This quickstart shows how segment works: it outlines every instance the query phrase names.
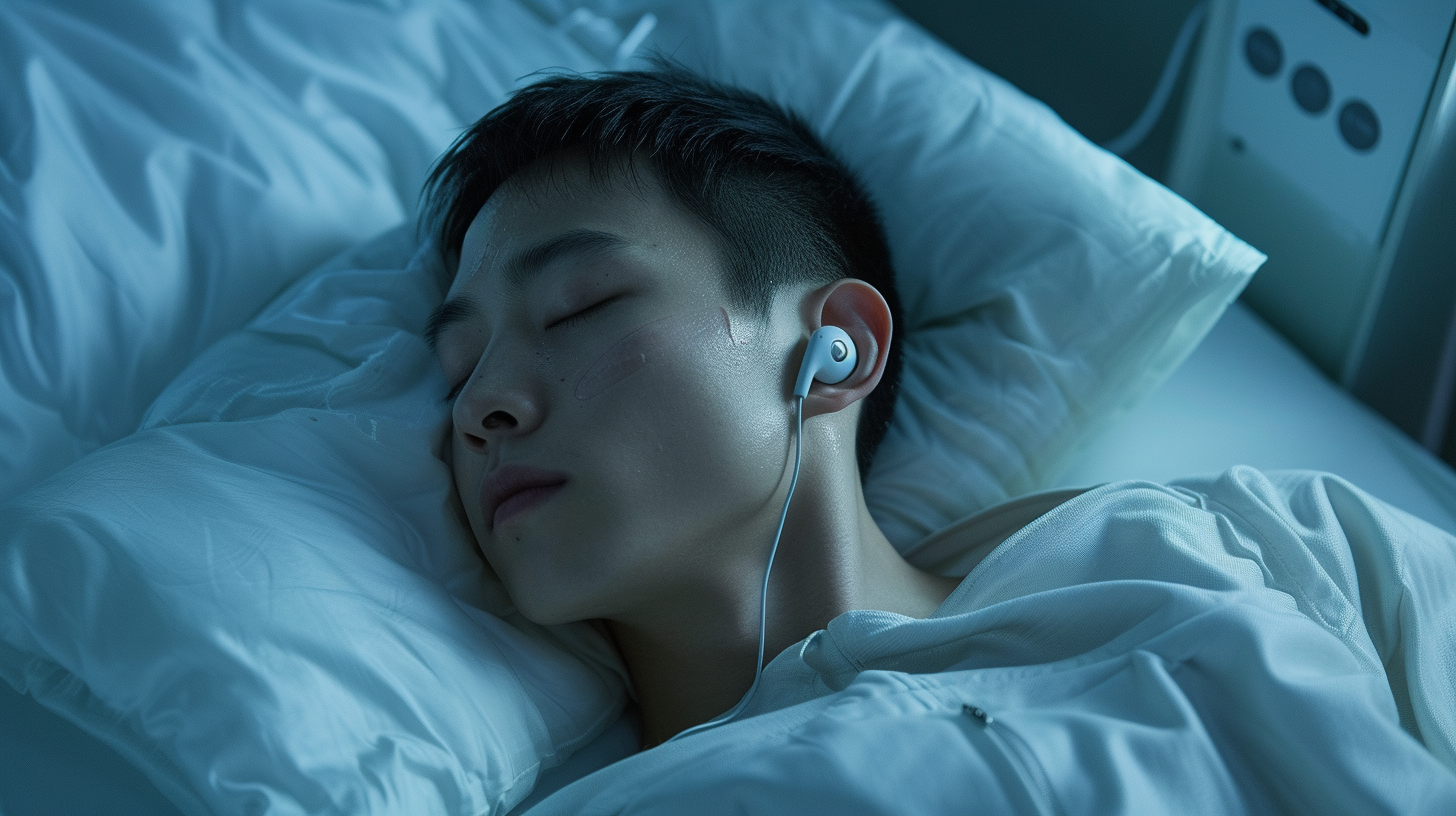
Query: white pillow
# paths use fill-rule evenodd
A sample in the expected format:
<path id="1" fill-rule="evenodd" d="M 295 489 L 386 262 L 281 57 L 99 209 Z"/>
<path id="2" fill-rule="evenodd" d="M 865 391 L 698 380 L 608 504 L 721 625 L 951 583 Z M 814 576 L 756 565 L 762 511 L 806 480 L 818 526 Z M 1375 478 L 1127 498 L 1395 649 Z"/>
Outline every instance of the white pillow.
<path id="1" fill-rule="evenodd" d="M 147 406 L 200 351 L 244 323 L 284 287 L 335 254 L 410 218 L 428 166 L 463 128 L 544 65 L 595 71 L 608 65 L 580 42 L 516 2 L 339 3 L 329 0 L 233 4 L 149 2 L 0 4 L 0 248 L 0 502 L 99 447 L 133 432 Z"/>
<path id="2" fill-rule="evenodd" d="M 416 331 L 443 295 L 431 250 L 408 268 L 414 233 L 403 227 L 309 276 L 249 326 L 212 347 L 161 397 L 143 431 L 102 449 L 0 509 L 0 676 L 115 747 L 187 812 L 503 813 L 531 791 L 539 771 L 560 762 L 615 721 L 627 697 L 616 654 L 588 624 L 545 629 L 516 614 L 474 549 L 439 452 L 444 430 L 439 371 Z"/>
<path id="3" fill-rule="evenodd" d="M 417 335 L 442 290 L 426 271 L 428 250 L 407 270 L 408 237 L 398 233 L 365 252 L 307 276 L 254 321 L 198 358 L 151 407 L 144 431 L 86 459 L 0 511 L 0 674 L 125 752 L 185 808 L 235 810 L 265 801 L 282 813 L 333 806 L 420 812 L 511 806 L 537 772 L 595 733 L 623 704 L 611 656 L 590 628 L 507 627 L 484 612 L 512 615 L 498 585 L 475 558 L 436 448 L 444 428 L 443 377 Z M 799 109 L 864 178 L 885 215 L 906 309 L 905 379 L 897 415 L 866 485 L 870 506 L 891 540 L 903 549 L 938 528 L 1006 497 L 1047 486 L 1079 442 L 1158 384 L 1197 343 L 1262 259 L 1175 196 L 1080 138 L 1042 106 L 954 54 L 877 4 L 719 0 L 705 4 L 603 2 L 594 8 L 626 32 L 650 10 L 659 21 L 647 44 Z M 312 73 L 348 77 L 349 61 L 317 48 Z M 530 52 L 536 30 L 528 25 L 493 33 Z M 585 19 L 563 6 L 538 29 Z"/>

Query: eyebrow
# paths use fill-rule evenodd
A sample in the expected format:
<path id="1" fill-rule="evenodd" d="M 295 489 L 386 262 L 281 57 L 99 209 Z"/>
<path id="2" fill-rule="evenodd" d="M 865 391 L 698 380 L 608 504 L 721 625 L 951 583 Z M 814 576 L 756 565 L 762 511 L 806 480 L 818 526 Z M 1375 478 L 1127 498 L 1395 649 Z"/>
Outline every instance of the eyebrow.
<path id="1" fill-rule="evenodd" d="M 617 234 L 594 229 L 578 228 L 566 232 L 520 252 L 506 263 L 504 276 L 506 286 L 511 289 L 518 289 L 552 262 L 571 256 L 591 258 L 619 250 L 629 244 L 626 238 Z M 434 310 L 428 318 L 423 334 L 425 341 L 432 352 L 436 350 L 438 339 L 449 327 L 478 315 L 480 310 L 476 301 L 468 296 L 460 295 L 447 300 Z"/>

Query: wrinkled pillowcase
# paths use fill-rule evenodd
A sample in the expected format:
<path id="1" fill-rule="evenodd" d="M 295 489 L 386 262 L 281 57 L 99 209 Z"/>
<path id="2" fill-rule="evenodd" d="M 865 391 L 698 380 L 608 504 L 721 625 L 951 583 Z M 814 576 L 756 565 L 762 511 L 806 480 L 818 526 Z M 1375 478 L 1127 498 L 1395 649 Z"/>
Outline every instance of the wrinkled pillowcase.
<path id="1" fill-rule="evenodd" d="M 290 0 L 283 2 L 203 4 L 0 3 L 0 199 L 0 485 L 0 503 L 93 450 L 135 431 L 148 405 L 203 349 L 244 324 L 285 287 L 340 252 L 409 219 L 429 165 L 465 126 L 544 66 L 599 71 L 611 25 L 589 25 L 591 49 L 568 28 L 544 20 L 524 3 L 451 0 L 388 4 Z"/>

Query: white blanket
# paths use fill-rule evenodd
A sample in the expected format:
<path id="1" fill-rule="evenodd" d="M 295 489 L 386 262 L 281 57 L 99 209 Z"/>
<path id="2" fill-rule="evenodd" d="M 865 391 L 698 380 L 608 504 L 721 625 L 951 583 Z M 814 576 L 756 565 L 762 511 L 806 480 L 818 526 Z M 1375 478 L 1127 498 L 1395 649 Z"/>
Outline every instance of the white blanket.
<path id="1" fill-rule="evenodd" d="M 991 551 L 929 620 L 866 611 L 845 613 L 770 663 L 753 706 L 739 720 L 629 757 L 555 793 L 529 813 L 1043 813 L 1456 813 L 1456 686 L 1451 668 L 1456 654 L 1456 607 L 1448 580 L 1456 571 L 1456 539 L 1328 474 L 1291 471 L 1266 474 L 1239 466 L 1214 479 L 1111 483 L 1064 501 Z"/>

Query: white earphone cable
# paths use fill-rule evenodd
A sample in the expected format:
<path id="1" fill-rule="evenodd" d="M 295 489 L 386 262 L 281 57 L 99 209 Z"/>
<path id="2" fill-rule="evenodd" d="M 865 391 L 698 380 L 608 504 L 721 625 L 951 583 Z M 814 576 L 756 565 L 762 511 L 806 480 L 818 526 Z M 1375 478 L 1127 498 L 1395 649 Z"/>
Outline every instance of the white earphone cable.
<path id="1" fill-rule="evenodd" d="M 669 738 L 668 742 L 730 720 L 743 710 L 751 700 L 759 684 L 762 672 L 766 635 L 767 603 L 768 586 L 774 559 L 786 520 L 789 504 L 795 489 L 800 469 L 802 449 L 802 417 L 803 397 L 796 396 L 795 460 L 793 473 L 776 534 L 770 553 L 762 587 L 760 613 L 760 629 L 754 678 L 749 690 L 733 708 L 713 719 L 686 729 Z"/>

